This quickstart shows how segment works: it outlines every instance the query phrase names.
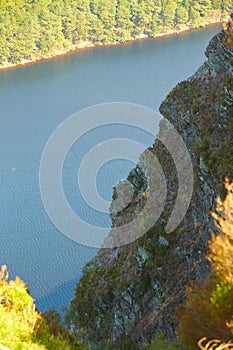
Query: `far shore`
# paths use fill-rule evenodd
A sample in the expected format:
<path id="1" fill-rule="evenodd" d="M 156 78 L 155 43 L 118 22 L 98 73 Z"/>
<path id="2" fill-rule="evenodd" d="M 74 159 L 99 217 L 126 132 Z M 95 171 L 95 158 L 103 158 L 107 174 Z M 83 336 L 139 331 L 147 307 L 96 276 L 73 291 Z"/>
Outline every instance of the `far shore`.
<path id="1" fill-rule="evenodd" d="M 159 39 L 162 38 L 166 38 L 175 36 L 180 35 L 184 35 L 188 33 L 193 32 L 200 31 L 213 26 L 221 25 L 227 20 L 219 21 L 208 23 L 204 26 L 199 28 L 191 28 L 185 27 L 184 29 L 176 30 L 169 30 L 163 33 L 160 33 L 153 37 L 149 37 L 143 34 L 128 41 L 122 42 L 111 43 L 103 44 L 98 44 L 94 45 L 93 43 L 87 42 L 81 42 L 68 49 L 65 49 L 57 52 L 49 57 L 44 58 L 40 58 L 33 60 L 26 60 L 18 64 L 3 66 L 0 65 L 0 72 L 5 71 L 14 70 L 19 68 L 23 68 L 30 65 L 38 64 L 49 61 L 57 59 L 74 54 L 80 52 L 93 49 L 97 49 L 101 48 L 127 46 L 132 44 L 136 42 L 140 42 Z"/>

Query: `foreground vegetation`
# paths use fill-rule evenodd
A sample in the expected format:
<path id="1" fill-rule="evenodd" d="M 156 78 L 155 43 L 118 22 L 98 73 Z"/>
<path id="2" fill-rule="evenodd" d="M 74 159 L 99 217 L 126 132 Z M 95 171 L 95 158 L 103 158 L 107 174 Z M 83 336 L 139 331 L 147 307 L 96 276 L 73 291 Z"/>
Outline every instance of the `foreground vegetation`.
<path id="1" fill-rule="evenodd" d="M 100 44 L 123 42 L 142 35 L 152 37 L 160 33 L 187 28 L 197 28 L 204 25 L 209 21 L 217 21 L 221 18 L 225 18 L 233 9 L 232 0 L 206 0 L 202 1 L 196 0 L 37 0 L 33 1 L 29 0 L 1 0 L 0 5 L 0 66 L 7 66 L 14 65 L 18 63 L 47 58 L 79 46 L 84 46 Z"/>
<path id="2" fill-rule="evenodd" d="M 196 285 L 190 286 L 187 290 L 187 302 L 179 309 L 178 316 L 179 325 L 178 332 L 179 336 L 182 342 L 191 349 L 196 349 L 197 341 L 205 336 L 209 339 L 218 338 L 227 343 L 230 339 L 233 343 L 233 184 L 226 180 L 225 186 L 227 191 L 227 195 L 224 202 L 218 199 L 216 208 L 216 212 L 211 214 L 215 220 L 215 225 L 219 232 L 217 235 L 213 233 L 209 243 L 209 253 L 206 258 L 211 262 L 212 272 L 210 277 L 200 285 Z M 223 349 L 229 349 L 226 345 Z"/>
<path id="3" fill-rule="evenodd" d="M 34 301 L 27 291 L 27 287 L 23 281 L 18 277 L 13 281 L 8 282 L 8 274 L 6 270 L 6 266 L 3 266 L 0 272 L 0 349 L 8 350 L 79 350 L 84 349 L 80 342 L 63 329 L 59 324 L 53 322 L 51 318 L 47 322 L 35 308 Z"/>

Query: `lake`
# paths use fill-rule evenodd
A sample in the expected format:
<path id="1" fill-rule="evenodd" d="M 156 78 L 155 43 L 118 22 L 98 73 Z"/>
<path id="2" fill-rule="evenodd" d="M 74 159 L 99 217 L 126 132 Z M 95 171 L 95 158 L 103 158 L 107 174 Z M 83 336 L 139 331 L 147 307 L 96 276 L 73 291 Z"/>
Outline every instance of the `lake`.
<path id="1" fill-rule="evenodd" d="M 53 224 L 48 217 L 41 200 L 39 188 L 39 171 L 41 155 L 48 138 L 57 126 L 72 114 L 84 108 L 97 104 L 109 102 L 128 102 L 135 103 L 158 110 L 160 104 L 172 88 L 180 81 L 192 75 L 205 59 L 204 52 L 208 42 L 214 34 L 220 31 L 221 26 L 213 26 L 206 29 L 168 38 L 138 42 L 125 46 L 92 49 L 50 61 L 10 71 L 0 72 L 0 138 L 1 142 L 0 155 L 0 227 L 1 243 L 0 264 L 7 264 L 11 279 L 18 275 L 29 284 L 29 289 L 39 310 L 43 311 L 54 306 L 60 311 L 61 306 L 68 304 L 73 295 L 73 289 L 81 275 L 82 267 L 96 254 L 97 249 L 78 244 L 63 235 Z M 82 203 L 77 187 L 77 165 L 80 161 L 76 155 L 74 146 L 65 163 L 63 178 L 67 197 L 75 211 L 80 212 L 81 216 L 91 222 L 96 222 L 105 227 L 110 227 L 110 220 L 107 214 L 100 216 Z M 112 188 L 120 179 L 124 179 L 133 165 L 130 161 L 116 160 L 101 168 L 97 178 L 97 187 L 100 194 L 107 200 L 111 200 Z M 110 137 L 117 137 L 119 129 L 97 131 L 84 142 L 79 157 L 83 155 L 94 145 Z M 154 138 L 139 131 L 126 130 L 120 130 L 120 137 L 132 137 L 146 147 L 152 144 Z"/>

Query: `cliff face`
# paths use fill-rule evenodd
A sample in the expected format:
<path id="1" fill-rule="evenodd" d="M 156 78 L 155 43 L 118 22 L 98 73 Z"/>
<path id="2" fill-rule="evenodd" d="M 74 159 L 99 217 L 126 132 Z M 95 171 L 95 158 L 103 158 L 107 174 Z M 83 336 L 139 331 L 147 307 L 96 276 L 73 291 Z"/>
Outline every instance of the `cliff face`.
<path id="1" fill-rule="evenodd" d="M 178 184 L 175 166 L 172 159 L 164 146 L 157 140 L 152 147 L 163 168 L 167 183 L 167 203 L 162 216 L 147 234 L 132 244 L 119 248 L 100 250 L 96 258 L 86 266 L 84 274 L 75 291 L 75 297 L 67 313 L 67 320 L 69 328 L 86 342 L 95 343 L 104 339 L 110 339 L 115 349 L 141 349 L 142 342 L 151 340 L 157 332 L 162 332 L 167 338 L 174 339 L 176 327 L 175 308 L 185 300 L 185 288 L 192 281 L 199 281 L 208 276 L 209 266 L 205 258 L 210 231 L 215 228 L 208 211 L 213 208 L 217 195 L 222 193 L 223 176 L 232 176 L 233 172 L 233 51 L 224 44 L 227 35 L 223 32 L 213 38 L 206 49 L 207 60 L 191 78 L 178 84 L 162 103 L 160 110 L 164 117 L 171 121 L 183 139 L 191 155 L 194 172 L 194 189 L 192 199 L 186 215 L 182 222 L 174 232 L 167 234 L 164 229 L 176 198 Z M 146 181 L 140 169 L 136 168 L 130 174 L 128 179 L 135 185 L 136 193 L 130 207 L 112 218 L 114 225 L 127 221 L 137 207 L 144 204 L 142 194 L 146 187 Z"/>

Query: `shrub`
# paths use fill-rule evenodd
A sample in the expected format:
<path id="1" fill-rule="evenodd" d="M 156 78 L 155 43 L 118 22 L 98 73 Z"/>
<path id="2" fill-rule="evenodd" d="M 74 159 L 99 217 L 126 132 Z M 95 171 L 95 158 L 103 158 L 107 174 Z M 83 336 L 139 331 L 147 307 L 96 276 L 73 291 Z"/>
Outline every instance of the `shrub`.
<path id="1" fill-rule="evenodd" d="M 71 336 L 65 331 L 64 331 L 60 325 L 56 325 L 56 335 L 51 332 L 51 323 L 48 323 L 36 309 L 33 298 L 30 295 L 27 290 L 27 285 L 18 277 L 13 281 L 8 282 L 8 275 L 5 264 L 0 271 L 0 349 L 6 347 L 12 350 L 66 350 L 85 349 L 77 340 L 73 340 Z"/>
<path id="2" fill-rule="evenodd" d="M 169 341 L 169 340 L 164 338 L 163 334 L 159 333 L 157 333 L 155 337 L 152 341 L 151 344 L 146 344 L 144 345 L 145 349 L 150 350 L 188 350 L 187 347 L 185 348 L 180 344 L 178 340 L 173 341 Z"/>
<path id="3" fill-rule="evenodd" d="M 200 338 L 207 337 L 208 339 L 219 338 L 225 342 L 233 338 L 233 184 L 226 178 L 225 185 L 227 192 L 226 199 L 222 202 L 219 198 L 217 201 L 216 212 L 211 214 L 215 220 L 215 224 L 220 232 L 219 234 L 213 234 L 209 242 L 209 253 L 206 258 L 210 261 L 213 272 L 210 278 L 200 286 L 194 285 L 187 289 L 187 299 L 184 305 L 179 308 L 177 315 L 179 323 L 178 333 L 182 342 L 196 349 L 197 342 Z"/>
<path id="4" fill-rule="evenodd" d="M 224 42 L 226 46 L 227 46 L 231 49 L 233 49 L 233 18 L 231 17 L 228 22 L 229 23 L 224 23 L 223 25 L 224 31 L 226 35 L 225 42 Z"/>
<path id="5" fill-rule="evenodd" d="M 217 278 L 225 284 L 230 288 L 233 289 L 233 184 L 226 180 L 225 183 L 225 187 L 228 193 L 224 202 L 219 199 L 217 201 L 216 212 L 211 214 L 215 220 L 215 225 L 219 230 L 222 233 L 219 235 L 212 234 L 211 240 L 209 242 L 209 246 L 210 252 L 207 258 L 211 263 L 211 265 L 216 274 Z"/>

